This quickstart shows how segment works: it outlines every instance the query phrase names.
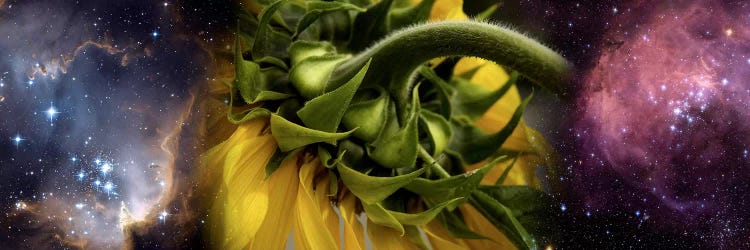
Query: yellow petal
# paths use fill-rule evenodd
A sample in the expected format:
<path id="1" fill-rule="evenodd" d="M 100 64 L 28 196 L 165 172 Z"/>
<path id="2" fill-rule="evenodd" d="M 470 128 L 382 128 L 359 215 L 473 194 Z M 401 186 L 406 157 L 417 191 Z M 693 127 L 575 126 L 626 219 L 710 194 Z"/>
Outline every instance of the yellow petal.
<path id="1" fill-rule="evenodd" d="M 339 203 L 339 208 L 341 216 L 344 221 L 344 248 L 341 249 L 354 250 L 359 250 L 366 249 L 365 243 L 364 232 L 362 224 L 357 220 L 356 207 L 357 200 L 353 194 L 347 193 L 343 197 Z"/>
<path id="2" fill-rule="evenodd" d="M 466 204 L 459 207 L 464 217 L 464 220 L 468 228 L 480 234 L 489 238 L 490 239 L 464 239 L 464 242 L 472 249 L 505 249 L 509 250 L 513 249 L 517 249 L 514 244 L 479 212 L 475 208 L 468 204 Z"/>
<path id="3" fill-rule="evenodd" d="M 467 245 L 460 239 L 453 237 L 437 220 L 433 220 L 433 221 L 427 224 L 422 227 L 427 237 L 430 242 L 433 249 L 438 250 L 452 250 L 469 249 Z"/>
<path id="4" fill-rule="evenodd" d="M 268 207 L 268 211 L 259 230 L 256 234 L 251 245 L 250 249 L 284 249 L 293 224 L 292 216 L 289 216 L 289 210 L 295 206 L 299 181 L 297 177 L 298 166 L 297 165 L 297 157 L 292 157 L 282 162 L 279 168 L 263 183 L 268 186 L 268 192 L 265 194 L 270 196 Z M 253 166 L 265 174 L 265 164 L 261 166 Z M 247 179 L 244 185 L 249 185 Z M 229 222 L 240 224 L 239 222 Z M 274 144 L 273 151 L 276 148 Z"/>
<path id="5" fill-rule="evenodd" d="M 393 229 L 373 223 L 373 222 L 368 220 L 367 227 L 368 234 L 369 238 L 373 245 L 373 249 L 378 250 L 418 250 L 419 248 L 407 239 L 406 235 L 402 236 L 401 237 L 401 233 Z"/>
<path id="6" fill-rule="evenodd" d="M 315 196 L 319 206 L 321 210 L 321 214 L 326 225 L 327 230 L 333 238 L 335 242 L 339 247 L 339 249 L 344 249 L 344 246 L 341 245 L 340 232 L 340 219 L 338 214 L 334 210 L 329 197 L 330 189 L 330 176 L 326 173 L 323 178 L 315 184 Z"/>
<path id="7" fill-rule="evenodd" d="M 212 208 L 213 219 L 222 226 L 223 243 L 215 242 L 227 249 L 238 249 L 245 246 L 249 242 L 259 229 L 268 208 L 268 202 L 267 188 L 262 182 L 264 174 L 263 168 L 257 166 L 265 166 L 274 150 L 275 144 L 271 136 L 248 137 L 254 134 L 251 127 L 240 127 L 231 138 L 221 145 L 222 148 L 210 153 L 218 154 L 224 150 L 228 150 L 223 161 L 222 189 Z M 221 165 L 209 165 L 214 166 L 217 172 L 222 172 Z M 234 143 L 236 138 L 247 136 L 244 140 Z M 210 159 L 215 164 L 222 160 Z"/>
<path id="8" fill-rule="evenodd" d="M 464 20 L 468 19 L 468 18 L 462 9 L 463 4 L 463 0 L 437 0 L 432 7 L 429 20 L 430 22 L 444 20 Z"/>
<path id="9" fill-rule="evenodd" d="M 319 204 L 316 200 L 315 193 L 320 191 L 313 188 L 315 174 L 321 166 L 319 159 L 315 159 L 306 163 L 302 166 L 299 172 L 299 179 L 300 183 L 297 196 L 297 206 L 294 215 L 296 222 L 294 235 L 295 243 L 295 247 L 299 249 L 337 249 L 338 245 L 328 228 L 327 223 L 322 214 L 322 210 Z M 336 233 L 338 236 L 338 224 L 336 224 L 337 229 Z M 326 206 L 331 207 L 327 203 Z"/>

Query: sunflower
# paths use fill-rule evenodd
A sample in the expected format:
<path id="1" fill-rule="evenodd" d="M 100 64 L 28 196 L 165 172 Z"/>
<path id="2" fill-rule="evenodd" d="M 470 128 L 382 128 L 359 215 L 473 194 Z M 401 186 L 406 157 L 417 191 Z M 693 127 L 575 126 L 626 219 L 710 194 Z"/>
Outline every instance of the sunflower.
<path id="1" fill-rule="evenodd" d="M 536 166 L 552 164 L 549 147 L 539 133 L 526 125 L 520 117 L 531 96 L 522 99 L 514 83 L 522 76 L 554 92 L 567 80 L 568 63 L 554 52 L 524 36 L 506 28 L 476 20 L 468 20 L 460 0 L 409 0 L 287 1 L 248 1 L 240 13 L 233 59 L 234 77 L 223 85 L 211 85 L 212 97 L 203 104 L 209 115 L 204 125 L 206 144 L 213 145 L 202 155 L 201 184 L 208 213 L 204 234 L 212 249 L 280 249 L 290 244 L 302 249 L 365 249 L 369 244 L 376 249 L 534 249 L 550 240 L 544 233 L 549 199 L 541 190 L 535 172 Z"/>

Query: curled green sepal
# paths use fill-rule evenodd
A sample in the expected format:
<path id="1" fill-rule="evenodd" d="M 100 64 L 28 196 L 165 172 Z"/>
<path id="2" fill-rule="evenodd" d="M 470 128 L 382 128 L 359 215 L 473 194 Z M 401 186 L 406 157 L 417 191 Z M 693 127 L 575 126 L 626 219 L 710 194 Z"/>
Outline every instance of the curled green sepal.
<path id="1" fill-rule="evenodd" d="M 433 180 L 422 178 L 418 178 L 407 185 L 404 188 L 419 195 L 434 204 L 435 203 L 443 202 L 460 197 L 464 197 L 463 201 L 470 196 L 473 191 L 476 190 L 484 176 L 501 161 L 506 159 L 506 157 L 500 157 L 477 169 L 461 174 L 438 180 Z M 449 212 L 453 210 L 462 203 L 457 203 L 448 207 Z"/>
<path id="2" fill-rule="evenodd" d="M 335 145 L 337 141 L 347 137 L 353 132 L 353 130 L 341 133 L 333 133 L 325 132 L 304 127 L 289 121 L 275 114 L 271 114 L 270 125 L 272 134 L 276 141 L 280 149 L 284 152 L 292 150 L 304 146 L 315 143 L 322 142 Z"/>
<path id="3" fill-rule="evenodd" d="M 436 156 L 443 152 L 443 151 L 447 146 L 451 138 L 452 134 L 450 123 L 446 120 L 440 115 L 427 110 L 420 110 L 420 120 L 428 133 L 429 136 L 432 143 L 433 149 L 432 155 Z"/>
<path id="4" fill-rule="evenodd" d="M 302 109 L 297 112 L 298 116 L 307 127 L 326 132 L 336 132 L 337 129 L 353 97 L 361 83 L 363 78 L 369 67 L 369 62 L 349 81 L 345 84 L 334 90 L 317 97 L 305 103 Z"/>
<path id="5" fill-rule="evenodd" d="M 240 43 L 240 38 L 237 36 L 235 44 L 235 77 L 234 86 L 240 93 L 245 102 L 249 104 L 253 104 L 261 101 L 272 100 L 281 100 L 293 96 L 288 94 L 267 90 L 267 84 L 264 76 L 267 72 L 262 71 L 260 67 L 257 63 L 251 61 L 247 61 L 243 59 Z M 273 72 L 268 72 L 269 74 Z"/>
<path id="6" fill-rule="evenodd" d="M 379 225 L 390 227 L 398 231 L 403 235 L 404 233 L 404 225 L 423 225 L 428 223 L 434 219 L 445 208 L 451 205 L 454 205 L 462 202 L 463 198 L 456 198 L 433 206 L 427 210 L 417 213 L 406 213 L 388 210 L 382 206 L 379 202 L 371 204 L 362 203 L 365 212 L 370 220 Z"/>
<path id="7" fill-rule="evenodd" d="M 450 207 L 454 207 L 464 202 L 464 197 L 458 197 L 438 204 L 429 208 L 429 209 L 421 212 L 412 214 L 393 211 L 387 211 L 402 224 L 407 225 L 423 225 L 428 223 L 434 219 L 444 208 Z"/>
<path id="8" fill-rule="evenodd" d="M 463 220 L 462 216 L 460 216 L 460 210 L 450 211 L 446 209 L 439 214 L 437 218 L 442 225 L 450 232 L 450 234 L 457 238 L 472 239 L 487 239 L 487 237 L 479 234 L 468 228 L 468 227 Z"/>
<path id="9" fill-rule="evenodd" d="M 556 224 L 558 207 L 550 195 L 543 192 L 527 186 L 481 186 L 479 190 L 505 206 L 510 210 L 512 215 L 523 227 L 527 232 L 537 239 L 544 238 L 549 239 L 557 237 Z M 511 224 L 506 226 L 516 226 Z"/>
<path id="10" fill-rule="evenodd" d="M 393 133 L 388 130 L 384 129 L 375 141 L 367 147 L 368 155 L 375 161 L 381 165 L 388 168 L 397 168 L 414 166 L 418 155 L 418 130 L 419 106 L 418 85 L 413 90 L 412 104 L 411 112 L 405 122 L 405 126 Z M 396 119 L 394 116 L 387 119 Z"/>
<path id="11" fill-rule="evenodd" d="M 390 213 L 379 203 L 375 203 L 369 204 L 362 202 L 363 208 L 369 220 L 376 224 L 392 228 L 399 232 L 403 236 L 405 232 L 402 224 Z"/>
<path id="12" fill-rule="evenodd" d="M 297 25 L 295 33 L 292 37 L 296 37 L 300 34 L 318 19 L 322 15 L 326 13 L 337 11 L 354 11 L 363 12 L 366 10 L 356 5 L 347 3 L 331 1 L 332 2 L 324 1 L 307 1 L 307 12 L 302 18 Z"/>
<path id="13" fill-rule="evenodd" d="M 328 42 L 318 41 L 299 40 L 292 43 L 289 49 L 289 54 L 292 66 L 299 64 L 303 60 L 315 56 L 321 56 L 337 52 L 334 46 Z"/>
<path id="14" fill-rule="evenodd" d="M 429 18 L 430 13 L 435 2 L 435 0 L 422 0 L 417 4 L 413 6 L 401 8 L 393 8 L 389 13 L 388 30 L 389 32 L 395 30 L 419 23 L 425 23 Z"/>
<path id="15" fill-rule="evenodd" d="M 348 189 L 366 204 L 372 204 L 383 200 L 395 192 L 402 187 L 410 183 L 425 171 L 425 168 L 421 168 L 411 173 L 403 175 L 391 177 L 381 177 L 371 176 L 359 172 L 347 166 L 340 161 L 337 164 L 337 169 L 343 182 Z"/>
<path id="16" fill-rule="evenodd" d="M 533 95 L 532 93 L 522 101 L 515 111 L 508 123 L 497 133 L 488 135 L 475 126 L 469 121 L 454 119 L 451 123 L 454 133 L 448 147 L 447 151 L 461 158 L 465 163 L 472 164 L 485 159 L 497 151 L 506 140 L 512 133 L 520 121 L 525 108 Z"/>
<path id="17" fill-rule="evenodd" d="M 450 102 L 452 106 L 453 116 L 459 116 L 464 115 L 473 120 L 478 119 L 507 92 L 515 84 L 519 74 L 516 72 L 512 72 L 508 81 L 500 88 L 494 91 L 490 92 L 479 85 L 459 78 L 455 80 L 455 90 L 450 98 Z"/>
<path id="18" fill-rule="evenodd" d="M 321 162 L 325 167 L 330 169 L 335 167 L 338 160 L 339 159 L 333 159 L 333 157 L 330 152 L 321 145 L 318 145 L 317 152 Z"/>
<path id="19" fill-rule="evenodd" d="M 239 113 L 233 113 L 230 107 L 227 116 L 229 121 L 234 124 L 238 124 L 258 118 L 268 117 L 272 113 L 268 110 L 263 108 L 252 108 Z"/>
<path id="20" fill-rule="evenodd" d="M 253 59 L 259 59 L 268 56 L 273 56 L 279 58 L 283 57 L 289 44 L 291 41 L 291 37 L 285 34 L 273 30 L 269 23 L 274 17 L 279 8 L 287 2 L 287 0 L 279 0 L 264 8 L 259 15 L 260 16 L 259 21 L 258 28 L 255 34 L 255 39 L 253 43 L 252 52 Z"/>
<path id="21" fill-rule="evenodd" d="M 320 56 L 311 56 L 302 60 L 297 64 L 293 66 L 289 74 L 289 79 L 302 96 L 309 100 L 323 94 L 327 86 L 332 73 L 338 65 L 345 61 L 349 57 L 345 55 L 327 54 Z"/>
<path id="22" fill-rule="evenodd" d="M 352 104 L 348 109 L 345 114 L 342 121 L 343 125 L 348 129 L 359 127 L 352 135 L 367 142 L 371 142 L 375 140 L 386 122 L 388 104 L 390 99 L 388 94 L 384 89 L 379 88 L 380 95 L 376 99 L 368 100 Z"/>
<path id="23" fill-rule="evenodd" d="M 520 222 L 516 218 L 513 214 L 513 211 L 498 200 L 484 191 L 480 190 L 476 190 L 472 195 L 470 200 L 473 206 L 489 220 L 493 224 L 499 229 L 503 230 L 510 239 L 515 242 L 518 247 L 525 247 L 522 249 L 536 249 L 536 244 L 532 237 Z"/>

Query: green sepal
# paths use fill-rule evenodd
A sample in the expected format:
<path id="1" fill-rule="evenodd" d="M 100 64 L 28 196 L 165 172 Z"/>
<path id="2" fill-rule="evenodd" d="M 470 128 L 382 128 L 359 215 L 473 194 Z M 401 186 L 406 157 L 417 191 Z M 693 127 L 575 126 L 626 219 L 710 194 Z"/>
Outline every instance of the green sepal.
<path id="1" fill-rule="evenodd" d="M 434 86 L 438 92 L 438 98 L 440 102 L 439 111 L 442 116 L 446 119 L 450 119 L 452 115 L 451 98 L 455 90 L 452 86 L 443 80 L 435 71 L 428 67 L 422 66 L 419 70 L 420 74 L 426 79 L 433 83 L 433 87 Z"/>
<path id="2" fill-rule="evenodd" d="M 432 143 L 433 149 L 432 155 L 436 156 L 443 152 L 443 151 L 447 146 L 450 141 L 452 134 L 450 123 L 444 118 L 440 115 L 427 110 L 420 110 L 420 120 L 428 134 Z"/>
<path id="3" fill-rule="evenodd" d="M 457 119 L 453 119 L 451 123 L 453 127 L 453 136 L 448 146 L 448 152 L 460 157 L 465 163 L 472 164 L 487 158 L 497 151 L 506 140 L 512 133 L 520 121 L 525 108 L 533 95 L 532 93 L 522 101 L 515 111 L 508 123 L 497 133 L 488 135 L 473 125 L 471 121 Z"/>
<path id="4" fill-rule="evenodd" d="M 427 244 L 420 231 L 419 227 L 412 225 L 404 225 L 405 233 L 407 239 L 420 249 L 425 250 L 426 250 L 430 249 Z"/>
<path id="5" fill-rule="evenodd" d="M 501 175 L 496 181 L 495 185 L 502 185 L 502 184 L 505 180 L 509 174 L 511 170 L 514 166 L 515 164 L 518 159 L 519 155 L 516 155 L 513 159 L 513 160 L 506 168 Z"/>
<path id="6" fill-rule="evenodd" d="M 234 101 L 236 90 L 231 84 L 227 84 L 230 88 L 229 101 L 227 111 L 227 119 L 233 124 L 238 124 L 258 118 L 262 118 L 270 116 L 271 112 L 265 108 L 259 107 L 253 107 L 238 113 L 233 112 L 234 105 Z"/>
<path id="7" fill-rule="evenodd" d="M 339 142 L 338 147 L 338 156 L 337 160 L 342 162 L 348 166 L 358 166 L 362 165 L 363 159 L 365 156 L 365 151 L 363 147 L 357 143 L 352 141 L 348 139 L 346 139 Z M 357 132 L 355 131 L 353 134 Z"/>
<path id="8" fill-rule="evenodd" d="M 369 204 L 362 202 L 363 209 L 369 220 L 376 224 L 392 228 L 399 232 L 403 236 L 405 232 L 403 225 L 390 213 L 379 203 L 375 203 Z"/>
<path id="9" fill-rule="evenodd" d="M 376 99 L 368 100 L 352 104 L 348 109 L 345 114 L 342 121 L 343 125 L 348 129 L 359 127 L 352 135 L 367 142 L 371 142 L 375 140 L 386 122 L 388 113 L 389 97 L 388 93 L 384 89 L 379 88 L 380 95 Z"/>
<path id="10" fill-rule="evenodd" d="M 390 213 L 403 225 L 423 225 L 428 223 L 431 221 L 445 208 L 452 206 L 454 207 L 463 202 L 464 198 L 460 197 L 461 198 L 457 198 L 443 202 L 431 207 L 427 210 L 417 213 L 405 213 L 394 211 L 387 211 Z"/>
<path id="11" fill-rule="evenodd" d="M 543 192 L 527 186 L 481 186 L 479 189 L 499 202 L 511 210 L 513 215 L 524 228 L 536 238 L 545 237 L 554 237 L 557 232 L 554 228 L 557 224 L 555 220 L 557 219 L 556 215 L 557 207 L 551 196 Z"/>
<path id="12" fill-rule="evenodd" d="M 417 4 L 413 6 L 402 8 L 396 8 L 392 9 L 389 13 L 390 17 L 388 31 L 392 31 L 416 24 L 421 23 L 428 21 L 431 10 L 436 0 L 422 0 Z"/>
<path id="13" fill-rule="evenodd" d="M 275 152 L 271 157 L 268 164 L 266 165 L 265 172 L 266 172 L 265 179 L 268 179 L 271 175 L 274 172 L 280 167 L 281 163 L 296 155 L 301 149 L 301 148 L 288 152 L 283 152 L 277 148 Z"/>
<path id="14" fill-rule="evenodd" d="M 307 128 L 289 121 L 282 117 L 275 114 L 271 114 L 270 125 L 273 137 L 275 138 L 280 149 L 284 152 L 315 143 L 322 142 L 335 145 L 337 141 L 349 136 L 354 131 L 349 131 L 341 133 L 331 133 Z"/>
<path id="15" fill-rule="evenodd" d="M 238 124 L 246 122 L 254 119 L 267 117 L 271 115 L 271 113 L 269 110 L 262 108 L 252 108 L 239 113 L 233 113 L 231 110 L 231 106 L 230 106 L 227 116 L 229 121 L 234 124 Z"/>
<path id="16" fill-rule="evenodd" d="M 376 140 L 367 147 L 368 155 L 375 161 L 381 165 L 388 168 L 397 168 L 414 166 L 418 155 L 419 144 L 418 143 L 418 120 L 420 107 L 419 106 L 418 85 L 414 87 L 412 94 L 412 103 L 410 113 L 406 121 L 404 126 L 394 133 L 386 130 L 388 126 L 385 127 Z M 389 119 L 394 119 L 394 117 L 389 117 Z"/>
<path id="17" fill-rule="evenodd" d="M 345 55 L 327 54 L 322 56 L 312 56 L 305 59 L 293 66 L 289 74 L 289 79 L 302 96 L 308 99 L 312 99 L 324 93 L 332 73 L 338 65 L 344 62 L 349 56 Z"/>
<path id="18" fill-rule="evenodd" d="M 335 167 L 336 165 L 337 159 L 332 162 L 331 161 L 333 158 L 332 154 L 326 149 L 321 145 L 318 145 L 317 151 L 320 158 L 321 163 L 327 168 L 331 169 Z"/>
<path id="19" fill-rule="evenodd" d="M 383 200 L 398 190 L 411 182 L 424 172 L 426 168 L 421 168 L 409 174 L 391 177 L 383 177 L 371 176 L 359 172 L 345 165 L 343 162 L 339 161 L 337 164 L 337 169 L 343 182 L 348 189 L 360 199 L 363 203 L 372 204 Z"/>
<path id="20" fill-rule="evenodd" d="M 355 5 L 347 3 L 341 2 L 315 1 L 307 1 L 307 12 L 302 18 L 297 25 L 295 32 L 293 36 L 295 38 L 316 21 L 317 21 L 320 16 L 326 13 L 337 11 L 353 11 L 364 12 L 365 9 Z"/>
<path id="21" fill-rule="evenodd" d="M 488 92 L 480 85 L 458 78 L 454 79 L 455 89 L 450 101 L 454 117 L 464 115 L 469 117 L 470 119 L 475 120 L 479 118 L 507 92 L 515 83 L 519 75 L 517 72 L 512 72 L 510 76 L 509 80 L 500 88 L 492 92 Z"/>
<path id="22" fill-rule="evenodd" d="M 456 214 L 460 214 L 460 210 L 449 211 L 448 209 L 444 209 L 437 217 L 438 220 L 444 228 L 446 228 L 451 235 L 457 238 L 470 239 L 487 239 L 487 237 L 477 233 L 470 229 L 468 227 L 461 216 Z"/>
<path id="23" fill-rule="evenodd" d="M 335 173 L 334 171 L 329 169 L 329 175 L 328 175 L 330 179 L 329 182 L 329 191 L 328 196 L 331 197 L 336 197 L 338 193 L 339 188 L 338 177 Z"/>
<path id="24" fill-rule="evenodd" d="M 491 6 L 479 13 L 477 15 L 475 18 L 476 20 L 485 21 L 491 17 L 497 10 L 499 6 L 499 4 L 492 4 Z"/>
<path id="25" fill-rule="evenodd" d="M 387 25 L 388 19 L 388 14 L 394 0 L 383 0 L 370 7 L 364 12 L 357 15 L 353 24 L 351 38 L 349 44 L 349 48 L 353 51 L 357 52 L 365 49 L 386 35 L 388 31 Z"/>
<path id="26" fill-rule="evenodd" d="M 327 54 L 336 53 L 336 50 L 334 46 L 328 42 L 318 41 L 299 40 L 291 43 L 289 50 L 289 54 L 292 66 L 299 64 L 303 60 L 315 56 L 322 56 Z"/>
<path id="27" fill-rule="evenodd" d="M 536 244 L 532 237 L 524 227 L 517 219 L 511 209 L 500 201 L 486 192 L 484 186 L 482 189 L 474 192 L 471 197 L 471 204 L 491 222 L 496 227 L 505 233 L 508 238 L 516 244 L 516 246 L 522 249 L 536 249 Z"/>
<path id="28" fill-rule="evenodd" d="M 254 61 L 260 65 L 267 64 L 277 67 L 286 71 L 289 69 L 285 62 L 281 59 L 271 56 L 266 56 L 264 57 Z"/>
<path id="29" fill-rule="evenodd" d="M 247 43 L 243 44 L 245 48 L 251 48 L 253 43 L 256 30 L 258 29 L 259 21 L 255 15 L 255 14 L 249 12 L 243 8 L 239 8 L 237 12 L 238 12 L 237 16 L 238 20 L 238 35 L 244 38 Z"/>
<path id="30" fill-rule="evenodd" d="M 274 100 L 282 100 L 290 97 L 293 95 L 268 90 L 267 87 L 268 83 L 264 76 L 265 75 L 274 73 L 270 70 L 262 70 L 258 64 L 252 61 L 247 61 L 243 59 L 240 43 L 240 38 L 237 36 L 235 43 L 235 74 L 234 87 L 239 91 L 241 96 L 247 104 L 254 104 L 261 101 Z"/>
<path id="31" fill-rule="evenodd" d="M 338 88 L 332 91 L 319 96 L 305 103 L 302 109 L 297 112 L 298 116 L 307 127 L 326 132 L 336 132 L 343 117 L 349 106 L 349 104 L 357 91 L 369 67 L 369 61 L 355 76 L 346 83 Z"/>
<path id="32" fill-rule="evenodd" d="M 460 197 L 464 197 L 463 201 L 469 197 L 474 190 L 476 190 L 484 176 L 501 161 L 506 157 L 500 157 L 488 163 L 484 166 L 478 169 L 462 174 L 452 176 L 448 178 L 433 180 L 422 178 L 417 178 L 403 188 L 420 195 L 424 199 L 433 203 L 438 203 L 443 202 Z M 460 203 L 447 207 L 450 211 L 454 210 Z"/>
<path id="33" fill-rule="evenodd" d="M 274 17 L 279 8 L 287 2 L 287 0 L 279 0 L 266 7 L 261 11 L 259 21 L 258 28 L 255 34 L 252 50 L 252 55 L 254 59 L 259 59 L 268 56 L 273 56 L 279 58 L 285 57 L 288 47 L 292 40 L 290 36 L 277 31 L 272 28 L 269 23 Z"/>

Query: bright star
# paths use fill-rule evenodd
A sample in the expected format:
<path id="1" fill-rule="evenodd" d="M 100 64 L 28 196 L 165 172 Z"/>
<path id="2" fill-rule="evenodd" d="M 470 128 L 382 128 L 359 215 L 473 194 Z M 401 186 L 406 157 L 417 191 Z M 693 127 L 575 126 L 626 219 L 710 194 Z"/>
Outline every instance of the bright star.
<path id="1" fill-rule="evenodd" d="M 12 139 L 13 143 L 18 147 L 23 140 L 26 140 L 24 139 L 18 134 L 13 138 Z"/>
<path id="2" fill-rule="evenodd" d="M 112 170 L 112 168 L 111 164 L 107 163 L 104 163 L 101 167 L 100 169 L 103 174 L 106 174 Z"/>
<path id="3" fill-rule="evenodd" d="M 560 207 L 561 211 L 564 212 L 567 210 L 567 206 L 564 204 L 563 203 Z"/>
<path id="4" fill-rule="evenodd" d="M 155 40 L 159 35 L 159 33 L 157 31 L 153 31 L 151 34 L 151 35 Z"/>
<path id="5" fill-rule="evenodd" d="M 164 210 L 159 214 L 158 219 L 161 221 L 167 220 L 166 219 L 169 214 Z"/>
<path id="6" fill-rule="evenodd" d="M 31 86 L 32 85 L 34 84 L 34 81 L 32 80 L 28 80 L 27 84 Z"/>
<path id="7" fill-rule="evenodd" d="M 57 110 L 54 106 L 50 105 L 50 107 L 45 111 L 46 115 L 50 120 L 51 123 L 53 119 L 54 119 L 56 115 L 60 113 Z"/>
<path id="8" fill-rule="evenodd" d="M 110 192 L 113 188 L 114 187 L 112 182 L 106 182 L 103 187 L 105 191 Z"/>

